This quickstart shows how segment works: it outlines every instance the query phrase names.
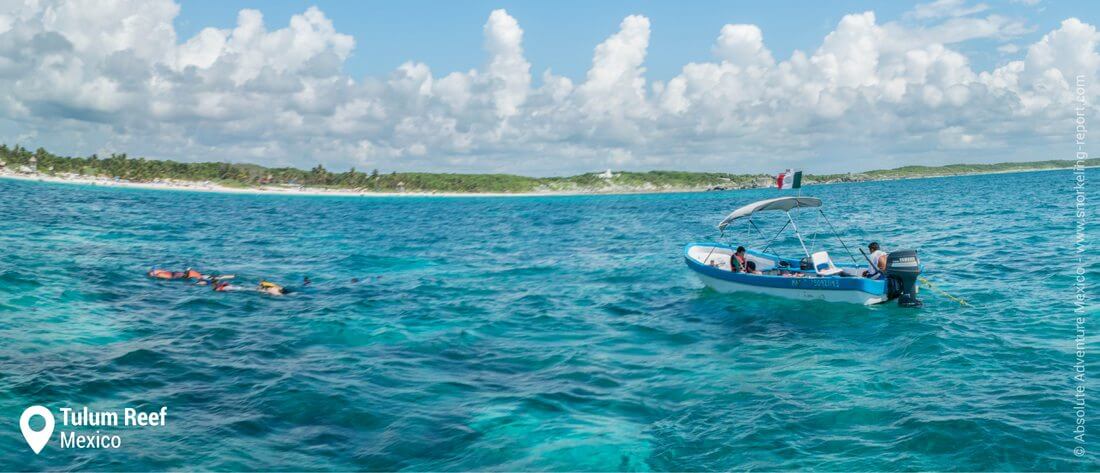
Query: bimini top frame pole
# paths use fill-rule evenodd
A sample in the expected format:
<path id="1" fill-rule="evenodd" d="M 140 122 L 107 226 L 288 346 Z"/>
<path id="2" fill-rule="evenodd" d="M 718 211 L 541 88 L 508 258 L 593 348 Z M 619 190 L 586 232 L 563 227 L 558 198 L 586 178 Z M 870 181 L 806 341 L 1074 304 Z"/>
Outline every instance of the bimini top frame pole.
<path id="1" fill-rule="evenodd" d="M 837 240 L 841 243 L 852 260 L 854 264 L 859 265 L 853 255 L 844 241 L 841 237 L 839 232 L 837 232 L 835 228 L 824 213 L 824 212 L 819 209 L 819 213 L 825 220 L 829 226 Z"/>
<path id="2" fill-rule="evenodd" d="M 795 222 L 789 211 L 786 212 L 786 214 L 794 232 L 798 238 L 799 242 L 803 249 L 806 256 L 811 257 L 806 247 Z"/>
<path id="3" fill-rule="evenodd" d="M 768 240 L 767 244 L 764 247 L 763 252 L 767 252 L 771 245 L 778 236 L 783 233 L 783 232 L 790 223 L 789 220 L 772 238 Z M 762 232 L 761 233 L 763 236 Z"/>

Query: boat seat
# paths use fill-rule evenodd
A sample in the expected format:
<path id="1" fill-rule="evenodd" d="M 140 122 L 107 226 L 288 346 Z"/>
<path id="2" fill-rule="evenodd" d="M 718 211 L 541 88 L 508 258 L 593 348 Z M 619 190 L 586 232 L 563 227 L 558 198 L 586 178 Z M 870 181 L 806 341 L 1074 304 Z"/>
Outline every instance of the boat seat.
<path id="1" fill-rule="evenodd" d="M 835 266 L 828 255 L 827 251 L 820 251 L 811 255 L 814 269 L 817 274 L 821 276 L 832 276 L 843 272 L 843 270 Z"/>

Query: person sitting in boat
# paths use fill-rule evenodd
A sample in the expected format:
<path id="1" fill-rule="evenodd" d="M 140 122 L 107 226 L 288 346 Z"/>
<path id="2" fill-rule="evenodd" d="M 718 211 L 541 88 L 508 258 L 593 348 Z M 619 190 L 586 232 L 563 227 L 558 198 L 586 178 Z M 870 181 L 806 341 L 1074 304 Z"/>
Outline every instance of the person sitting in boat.
<path id="1" fill-rule="evenodd" d="M 884 272 L 886 268 L 887 256 L 888 254 L 882 250 L 877 242 L 871 242 L 868 246 L 868 248 L 871 253 L 869 257 L 869 269 L 863 273 L 863 276 L 872 279 L 881 279 L 885 276 Z"/>
<path id="2" fill-rule="evenodd" d="M 736 272 L 745 272 L 747 268 L 745 254 L 746 250 L 743 246 L 739 246 L 733 255 L 731 255 L 730 262 L 731 271 Z"/>
<path id="3" fill-rule="evenodd" d="M 747 261 L 745 264 L 746 270 L 745 272 L 751 274 L 760 275 L 763 273 L 758 270 L 755 261 Z"/>

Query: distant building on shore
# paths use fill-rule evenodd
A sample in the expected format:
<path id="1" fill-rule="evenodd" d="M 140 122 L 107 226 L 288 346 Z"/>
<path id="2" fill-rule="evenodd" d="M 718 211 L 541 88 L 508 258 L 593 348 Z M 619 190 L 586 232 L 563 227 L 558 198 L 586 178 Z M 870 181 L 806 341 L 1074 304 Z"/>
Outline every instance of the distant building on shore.
<path id="1" fill-rule="evenodd" d="M 605 172 L 598 174 L 598 177 L 607 180 L 609 180 L 615 177 L 611 169 L 607 169 Z"/>

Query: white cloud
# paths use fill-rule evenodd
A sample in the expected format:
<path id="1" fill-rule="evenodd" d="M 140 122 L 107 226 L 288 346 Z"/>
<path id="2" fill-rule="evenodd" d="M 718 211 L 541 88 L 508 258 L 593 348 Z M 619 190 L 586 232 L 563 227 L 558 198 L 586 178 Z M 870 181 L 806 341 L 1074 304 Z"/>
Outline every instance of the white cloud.
<path id="1" fill-rule="evenodd" d="M 530 86 L 530 66 L 523 56 L 522 42 L 523 32 L 516 21 L 503 10 L 494 10 L 484 28 L 486 48 L 492 57 L 486 71 L 491 83 L 492 93 L 497 114 L 503 117 L 515 115 L 525 100 Z"/>
<path id="2" fill-rule="evenodd" d="M 775 63 L 771 53 L 764 45 L 762 31 L 756 25 L 746 24 L 727 24 L 722 28 L 714 49 L 715 54 L 720 58 L 735 64 L 747 66 L 770 66 Z"/>
<path id="3" fill-rule="evenodd" d="M 632 15 L 625 18 L 620 25 L 620 30 L 596 47 L 591 68 L 588 72 L 586 81 L 580 86 L 578 91 L 582 96 L 584 110 L 591 115 L 638 116 L 645 115 L 647 103 L 645 94 L 644 61 L 647 53 L 650 31 L 650 22 L 645 16 Z"/>
<path id="4" fill-rule="evenodd" d="M 966 0 L 936 0 L 930 3 L 919 4 L 908 14 L 915 19 L 931 19 L 947 17 L 958 17 L 965 16 L 985 11 L 989 9 L 988 5 L 981 3 L 970 6 L 966 5 Z"/>
<path id="5" fill-rule="evenodd" d="M 347 57 L 355 45 L 352 36 L 336 33 L 331 21 L 316 7 L 310 7 L 307 11 L 291 18 L 289 27 L 269 32 L 264 25 L 262 13 L 256 10 L 243 10 L 239 13 L 236 27 L 230 33 L 218 57 L 232 70 L 231 76 L 236 86 L 256 79 L 266 67 L 277 74 L 303 72 L 311 74 L 338 72 L 338 67 Z M 210 45 L 211 50 L 219 45 Z"/>
<path id="6" fill-rule="evenodd" d="M 283 165 L 425 170 L 503 171 L 532 174 L 565 173 L 607 168 L 660 168 L 765 171 L 793 165 L 820 172 L 922 163 L 1054 158 L 1050 150 L 1065 140 L 1064 121 L 1073 114 L 1071 86 L 1078 74 L 1095 84 L 1100 68 L 1097 28 L 1071 17 L 1030 46 L 1017 39 L 1030 29 L 1022 21 L 984 13 L 986 5 L 944 0 L 916 7 L 903 21 L 881 23 L 872 11 L 847 15 L 814 49 L 777 60 L 755 24 L 728 24 L 716 32 L 713 62 L 688 63 L 670 80 L 647 82 L 645 63 L 652 29 L 648 17 L 629 15 L 593 52 L 591 68 L 580 82 L 545 70 L 534 86 L 519 22 L 503 10 L 491 11 L 483 28 L 486 62 L 475 70 L 437 72 L 425 63 L 407 62 L 385 77 L 351 78 L 342 69 L 356 43 L 317 8 L 309 8 L 282 27 L 268 26 L 259 10 L 241 10 L 234 28 L 204 28 L 191 38 L 178 38 L 172 25 L 180 8 L 169 0 L 101 2 L 31 2 L 0 6 L 0 142 L 39 139 L 27 144 L 73 154 L 109 150 L 165 158 L 192 160 L 226 159 Z M 956 45 L 979 37 L 1002 42 L 1000 53 L 1026 52 L 1022 59 L 978 72 Z"/>
<path id="7" fill-rule="evenodd" d="M 1061 27 L 1045 35 L 1040 41 L 1029 47 L 1025 63 L 1027 75 L 1033 79 L 1056 71 L 1057 75 L 1065 79 L 1071 78 L 1079 74 L 1091 78 L 1096 77 L 1097 69 L 1100 65 L 1100 57 L 1097 53 L 1097 44 L 1100 38 L 1095 27 L 1084 23 L 1074 17 L 1062 22 Z"/>

